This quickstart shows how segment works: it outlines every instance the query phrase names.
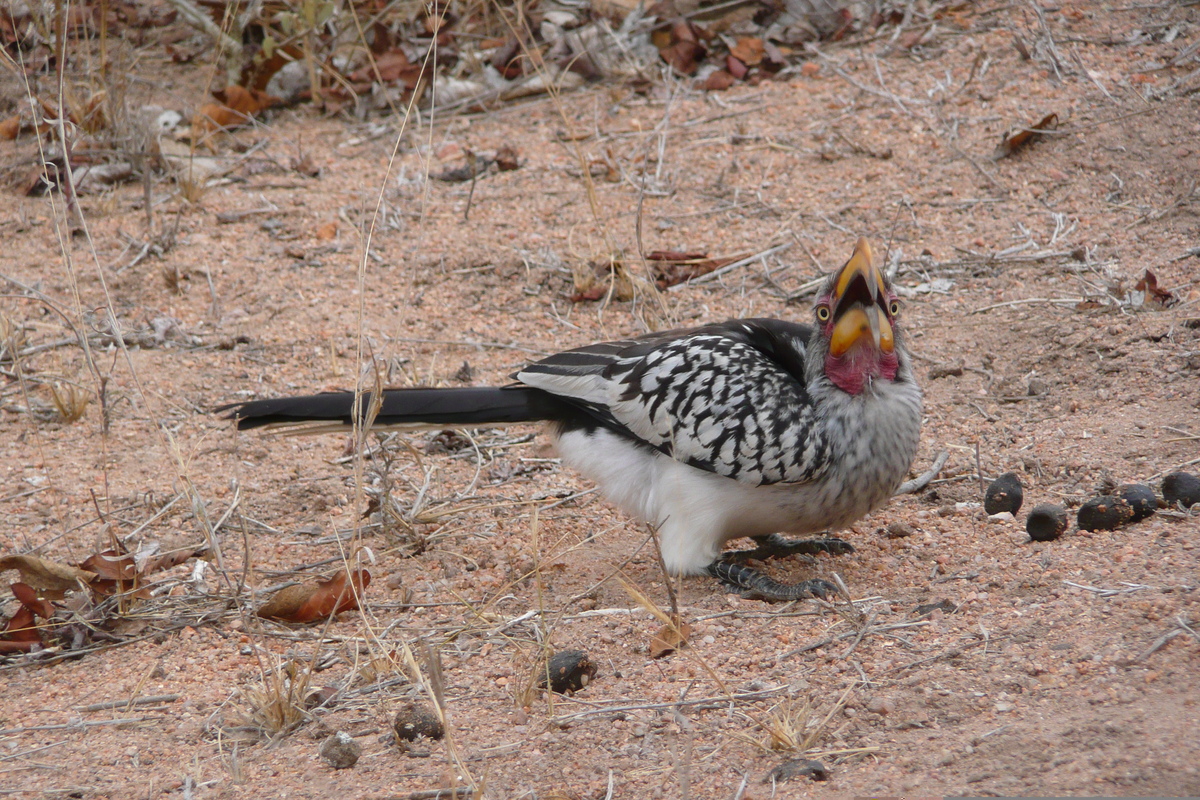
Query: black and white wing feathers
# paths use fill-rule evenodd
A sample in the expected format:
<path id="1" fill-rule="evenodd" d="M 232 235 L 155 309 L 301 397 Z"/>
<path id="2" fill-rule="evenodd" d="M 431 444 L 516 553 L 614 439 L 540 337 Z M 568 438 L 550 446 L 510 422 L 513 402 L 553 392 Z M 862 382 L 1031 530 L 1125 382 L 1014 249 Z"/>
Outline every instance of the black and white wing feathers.
<path id="1" fill-rule="evenodd" d="M 805 356 L 812 327 L 764 319 L 748 319 L 691 329 L 652 334 L 632 340 L 602 343 L 560 353 L 526 367 L 515 376 L 523 383 L 573 401 L 597 422 L 690 465 L 753 485 L 808 482 L 820 476 L 829 464 L 829 443 L 817 418 L 817 409 L 807 387 Z"/>

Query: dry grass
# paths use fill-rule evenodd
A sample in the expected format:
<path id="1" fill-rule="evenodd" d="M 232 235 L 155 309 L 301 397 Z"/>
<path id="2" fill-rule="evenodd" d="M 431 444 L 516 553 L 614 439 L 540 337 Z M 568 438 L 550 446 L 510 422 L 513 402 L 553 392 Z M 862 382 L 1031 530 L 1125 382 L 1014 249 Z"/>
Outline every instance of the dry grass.
<path id="1" fill-rule="evenodd" d="M 52 402 L 62 421 L 69 423 L 75 422 L 83 417 L 93 396 L 91 392 L 76 383 L 61 381 L 55 381 L 50 384 L 50 389 Z"/>
<path id="2" fill-rule="evenodd" d="M 238 688 L 237 693 L 248 709 L 242 715 L 242 724 L 256 731 L 268 739 L 289 734 L 309 719 L 304 703 L 311 686 L 311 670 L 305 665 L 292 660 L 277 664 L 266 672 L 261 681 L 250 686 Z"/>

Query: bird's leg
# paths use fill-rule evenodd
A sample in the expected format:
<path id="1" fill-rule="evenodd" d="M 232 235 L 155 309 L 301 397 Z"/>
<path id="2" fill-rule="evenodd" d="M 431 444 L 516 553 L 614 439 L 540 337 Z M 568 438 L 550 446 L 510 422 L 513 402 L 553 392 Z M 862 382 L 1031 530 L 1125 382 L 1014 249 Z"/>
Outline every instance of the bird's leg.
<path id="1" fill-rule="evenodd" d="M 738 590 L 742 597 L 775 602 L 782 602 L 817 597 L 822 598 L 837 593 L 837 588 L 824 580 L 817 579 L 805 581 L 795 584 L 785 584 L 778 582 L 756 569 L 725 560 L 718 560 L 709 565 L 708 572 L 724 584 Z"/>
<path id="2" fill-rule="evenodd" d="M 756 544 L 756 548 L 728 553 L 724 555 L 725 558 L 750 559 L 763 559 L 775 557 L 784 557 L 795 554 L 813 555 L 824 552 L 836 555 L 851 553 L 854 549 L 849 543 L 835 537 L 801 540 L 790 539 L 777 533 L 766 536 L 752 537 Z"/>

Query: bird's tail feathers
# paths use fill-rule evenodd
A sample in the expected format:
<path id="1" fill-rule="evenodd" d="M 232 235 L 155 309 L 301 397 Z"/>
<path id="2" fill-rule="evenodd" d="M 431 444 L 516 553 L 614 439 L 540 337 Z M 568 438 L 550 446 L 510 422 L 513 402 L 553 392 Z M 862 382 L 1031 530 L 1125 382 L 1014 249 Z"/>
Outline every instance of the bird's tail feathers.
<path id="1" fill-rule="evenodd" d="M 542 390 L 523 386 L 500 387 L 420 388 L 384 390 L 371 423 L 372 429 L 396 429 L 411 430 L 482 426 L 493 427 L 525 422 L 562 419 L 578 412 L 562 400 Z M 230 411 L 228 418 L 236 419 L 239 430 L 267 427 L 291 434 L 306 434 L 343 431 L 353 426 L 356 415 L 361 424 L 376 410 L 371 391 L 363 393 L 357 411 L 354 392 L 331 392 L 307 396 L 264 399 L 222 406 L 216 411 Z"/>

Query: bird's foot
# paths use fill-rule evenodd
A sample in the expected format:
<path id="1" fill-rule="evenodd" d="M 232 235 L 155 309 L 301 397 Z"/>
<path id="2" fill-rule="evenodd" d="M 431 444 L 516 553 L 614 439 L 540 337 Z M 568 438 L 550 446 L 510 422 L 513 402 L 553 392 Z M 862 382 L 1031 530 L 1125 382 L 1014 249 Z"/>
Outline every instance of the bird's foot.
<path id="1" fill-rule="evenodd" d="M 834 555 L 841 555 L 853 552 L 854 548 L 847 542 L 838 538 L 830 537 L 802 540 L 794 540 L 775 533 L 767 536 L 753 537 L 757 547 L 748 550 L 736 551 L 726 554 L 724 558 L 753 559 L 763 560 L 767 558 L 784 557 L 796 554 L 813 555 L 824 552 Z"/>
<path id="2" fill-rule="evenodd" d="M 770 602 L 784 602 L 815 597 L 823 599 L 829 595 L 837 594 L 838 589 L 827 581 L 817 579 L 805 581 L 795 584 L 784 584 L 773 579 L 756 569 L 725 560 L 718 560 L 709 565 L 708 572 L 723 584 L 738 592 L 743 598 L 764 600 Z"/>

